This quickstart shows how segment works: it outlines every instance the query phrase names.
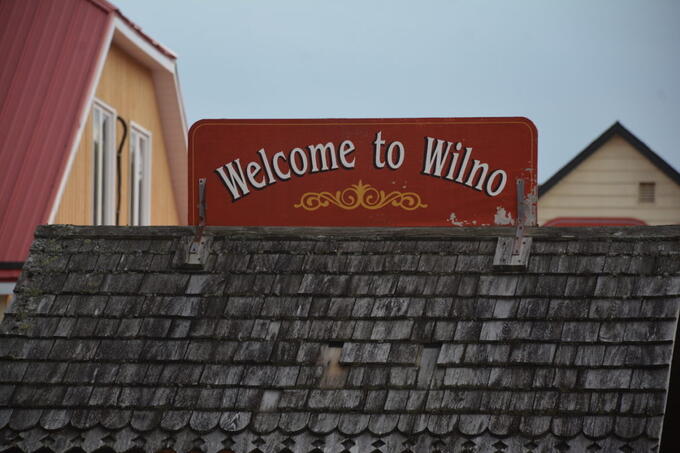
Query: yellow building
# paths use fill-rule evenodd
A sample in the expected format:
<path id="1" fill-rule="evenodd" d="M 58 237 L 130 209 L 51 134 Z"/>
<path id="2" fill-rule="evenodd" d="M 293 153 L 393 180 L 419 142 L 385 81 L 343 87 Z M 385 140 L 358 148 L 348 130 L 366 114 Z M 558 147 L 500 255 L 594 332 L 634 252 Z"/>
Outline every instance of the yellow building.
<path id="1" fill-rule="evenodd" d="M 7 302 L 26 258 L 36 225 L 48 223 L 91 225 L 185 225 L 187 216 L 186 157 L 186 124 L 178 81 L 176 56 L 147 35 L 111 4 L 103 0 L 62 0 L 58 2 L 35 0 L 4 0 L 0 5 L 0 50 L 3 63 L 0 69 L 0 156 L 3 162 L 0 174 L 0 314 Z"/>
<path id="2" fill-rule="evenodd" d="M 624 225 L 663 225 L 680 223 L 680 174 L 623 126 L 618 121 L 560 170 L 539 187 L 538 218 L 539 225 L 554 226 Z"/>

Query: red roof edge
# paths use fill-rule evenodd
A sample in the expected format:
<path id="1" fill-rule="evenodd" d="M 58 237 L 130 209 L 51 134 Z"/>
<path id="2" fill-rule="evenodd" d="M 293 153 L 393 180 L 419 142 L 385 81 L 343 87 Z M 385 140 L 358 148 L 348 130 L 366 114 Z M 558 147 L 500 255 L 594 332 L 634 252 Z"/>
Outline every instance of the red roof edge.
<path id="1" fill-rule="evenodd" d="M 100 7 L 109 13 L 114 13 L 141 36 L 146 41 L 164 55 L 174 60 L 177 60 L 177 55 L 173 52 L 152 38 L 142 30 L 142 28 L 131 20 L 120 11 L 120 9 L 106 0 L 88 0 L 92 3 Z"/>
<path id="2" fill-rule="evenodd" d="M 115 11 L 118 9 L 116 6 L 105 0 L 89 0 L 90 2 L 91 3 L 99 7 L 105 11 L 105 12 L 110 13 Z"/>
<path id="3" fill-rule="evenodd" d="M 97 87 L 93 86 L 98 82 L 96 66 L 91 67 L 88 75 L 87 86 L 85 90 L 81 92 L 81 97 L 78 110 L 79 113 L 78 122 L 71 132 L 67 148 L 70 152 L 77 144 L 78 136 L 81 129 L 80 120 L 82 115 L 89 110 L 89 106 L 92 100 L 88 95 Z M 67 157 L 61 161 L 58 176 L 58 182 L 52 189 L 50 197 L 50 206 L 54 206 L 58 199 L 60 188 L 59 182 L 63 179 L 68 163 L 68 153 Z M 98 59 L 107 52 L 110 42 L 103 38 L 98 53 Z M 48 208 L 43 214 L 43 219 L 42 223 L 48 223 L 52 211 Z M 103 0 L 89 0 L 98 6 Z M 110 14 L 107 23 L 107 27 L 111 26 L 112 17 Z"/>
<path id="4" fill-rule="evenodd" d="M 544 223 L 543 226 L 548 227 L 564 227 L 585 226 L 589 227 L 594 226 L 643 226 L 647 225 L 644 221 L 635 218 L 619 217 L 557 217 Z"/>
<path id="5" fill-rule="evenodd" d="M 22 269 L 14 270 L 0 269 L 0 282 L 16 282 L 20 276 L 21 270 Z"/>

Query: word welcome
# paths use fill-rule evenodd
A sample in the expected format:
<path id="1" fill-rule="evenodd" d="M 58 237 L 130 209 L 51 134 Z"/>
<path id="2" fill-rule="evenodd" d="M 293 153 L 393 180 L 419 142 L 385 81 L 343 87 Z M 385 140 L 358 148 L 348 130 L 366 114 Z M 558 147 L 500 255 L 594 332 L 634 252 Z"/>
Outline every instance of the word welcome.
<path id="1" fill-rule="evenodd" d="M 251 190 L 262 190 L 280 181 L 285 181 L 308 174 L 335 171 L 340 169 L 351 170 L 356 167 L 355 144 L 350 140 L 345 140 L 336 145 L 332 142 L 313 144 L 304 147 L 296 147 L 287 152 L 279 151 L 270 156 L 263 147 L 257 152 L 258 158 L 243 165 L 238 158 L 215 169 L 214 171 L 235 202 L 251 193 Z M 431 137 L 425 137 L 426 143 L 423 156 L 422 174 L 464 185 L 493 197 L 501 193 L 507 184 L 507 173 L 501 169 L 492 170 L 488 164 L 474 158 L 470 164 L 473 147 L 466 147 L 461 160 L 462 142 L 455 143 Z M 373 142 L 373 165 L 376 170 L 386 169 L 396 172 L 405 162 L 406 149 L 404 144 L 399 141 L 388 142 L 382 138 L 382 131 L 378 131 Z"/>

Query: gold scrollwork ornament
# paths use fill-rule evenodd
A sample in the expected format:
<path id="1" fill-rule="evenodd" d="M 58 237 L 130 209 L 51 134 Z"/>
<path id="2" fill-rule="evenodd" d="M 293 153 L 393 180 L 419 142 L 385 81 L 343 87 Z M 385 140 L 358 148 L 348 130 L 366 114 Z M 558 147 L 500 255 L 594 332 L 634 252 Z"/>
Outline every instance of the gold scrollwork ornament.
<path id="1" fill-rule="evenodd" d="M 333 205 L 345 210 L 353 210 L 361 207 L 370 210 L 377 210 L 389 205 L 395 207 L 410 211 L 420 208 L 427 208 L 427 204 L 422 203 L 420 195 L 414 192 L 404 192 L 394 191 L 387 193 L 383 190 L 379 190 L 369 184 L 365 184 L 360 181 L 356 184 L 353 184 L 349 187 L 342 190 L 338 190 L 334 194 L 330 192 L 308 192 L 302 195 L 299 202 L 293 206 L 296 208 L 302 208 L 308 211 L 313 211 Z"/>

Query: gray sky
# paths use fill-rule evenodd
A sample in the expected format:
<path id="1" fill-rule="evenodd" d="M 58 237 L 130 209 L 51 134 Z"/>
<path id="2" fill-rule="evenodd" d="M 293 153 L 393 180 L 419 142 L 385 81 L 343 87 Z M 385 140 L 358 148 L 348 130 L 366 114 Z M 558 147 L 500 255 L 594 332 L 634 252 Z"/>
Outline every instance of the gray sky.
<path id="1" fill-rule="evenodd" d="M 680 0 L 521 0 L 505 1 L 293 0 L 111 0 L 149 35 L 179 54 L 180 81 L 189 124 L 203 118 L 450 117 L 481 116 L 526 116 L 536 123 L 539 133 L 539 182 L 543 182 L 617 120 L 680 171 Z"/>

